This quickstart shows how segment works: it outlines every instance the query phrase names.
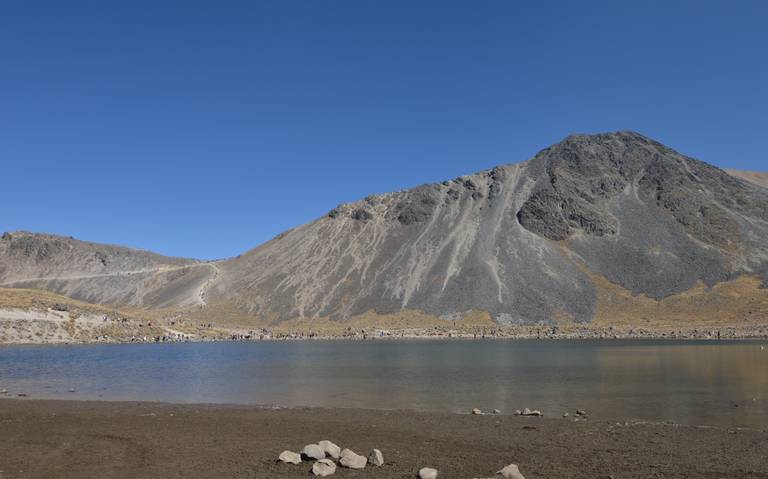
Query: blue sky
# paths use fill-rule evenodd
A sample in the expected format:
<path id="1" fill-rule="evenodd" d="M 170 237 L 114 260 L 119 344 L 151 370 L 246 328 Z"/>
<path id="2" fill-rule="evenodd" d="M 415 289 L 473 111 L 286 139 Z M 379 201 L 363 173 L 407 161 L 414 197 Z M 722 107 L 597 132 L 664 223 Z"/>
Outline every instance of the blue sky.
<path id="1" fill-rule="evenodd" d="M 335 205 L 371 194 L 406 188 L 525 159 L 570 133 L 635 129 L 690 155 L 723 167 L 768 171 L 768 2 L 648 1 L 633 2 L 397 1 L 113 1 L 8 1 L 0 2 L 0 154 L 3 200 L 0 204 L 0 229 L 51 232 L 89 240 L 123 244 L 180 256 L 216 258 L 239 254 L 285 230 L 323 215 Z"/>

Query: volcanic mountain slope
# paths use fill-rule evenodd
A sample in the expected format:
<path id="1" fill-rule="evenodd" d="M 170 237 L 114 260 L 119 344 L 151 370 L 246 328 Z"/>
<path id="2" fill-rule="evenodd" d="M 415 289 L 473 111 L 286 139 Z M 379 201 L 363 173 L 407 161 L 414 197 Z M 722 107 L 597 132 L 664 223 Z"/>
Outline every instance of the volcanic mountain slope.
<path id="1" fill-rule="evenodd" d="M 136 249 L 86 242 L 60 236 L 22 232 L 4 233 L 0 240 L 0 287 L 14 287 L 43 289 L 59 293 L 81 300 L 94 303 L 156 308 L 174 306 L 189 306 L 202 303 L 201 290 L 209 279 L 215 275 L 215 266 L 195 260 L 172 258 Z"/>
<path id="2" fill-rule="evenodd" d="M 46 289 L 96 303 L 112 303 L 153 308 L 207 305 L 211 313 L 227 311 L 266 322 L 294 319 L 344 319 L 361 315 L 423 315 L 451 319 L 478 312 L 501 324 L 638 321 L 647 315 L 734 317 L 768 312 L 768 190 L 745 173 L 750 182 L 688 157 L 634 132 L 572 136 L 527 161 L 409 190 L 372 196 L 354 203 L 341 205 L 320 219 L 286 232 L 237 258 L 209 263 L 163 257 L 142 251 L 85 243 L 59 237 L 13 233 L 0 240 L 0 286 L 20 286 Z"/>
<path id="3" fill-rule="evenodd" d="M 768 277 L 768 190 L 736 178 L 719 169 L 683 155 L 635 132 L 573 136 L 539 153 L 529 161 L 405 191 L 369 197 L 359 202 L 339 206 L 322 219 L 287 232 L 236 259 L 222 262 L 220 281 L 209 291 L 213 302 L 233 303 L 264 318 L 279 319 L 298 317 L 348 317 L 368 312 L 385 313 L 414 310 L 450 319 L 470 310 L 488 312 L 497 323 L 514 324 L 565 319 L 580 322 L 593 320 L 599 305 L 601 279 L 630 293 L 658 300 L 703 284 L 710 286 L 748 274 L 765 281 Z"/>

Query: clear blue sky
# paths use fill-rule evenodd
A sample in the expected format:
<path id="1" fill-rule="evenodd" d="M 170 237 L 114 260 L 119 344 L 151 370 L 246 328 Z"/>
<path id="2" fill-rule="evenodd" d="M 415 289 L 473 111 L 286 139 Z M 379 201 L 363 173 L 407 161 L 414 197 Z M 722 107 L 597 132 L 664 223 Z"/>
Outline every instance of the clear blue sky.
<path id="1" fill-rule="evenodd" d="M 635 129 L 690 155 L 723 167 L 768 171 L 768 1 L 644 1 L 340 1 L 62 1 L 8 0 L 0 3 L 0 156 L 2 180 L 0 230 L 32 230 L 145 248 L 172 255 L 211 258 L 237 255 L 284 230 L 321 216 L 337 204 L 525 159 L 570 133 Z"/>

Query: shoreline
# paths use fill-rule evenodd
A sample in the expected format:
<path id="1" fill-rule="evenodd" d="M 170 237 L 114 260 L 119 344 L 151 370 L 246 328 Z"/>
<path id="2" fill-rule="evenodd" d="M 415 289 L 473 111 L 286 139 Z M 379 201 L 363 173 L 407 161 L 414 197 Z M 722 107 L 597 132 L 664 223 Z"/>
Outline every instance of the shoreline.
<path id="1" fill-rule="evenodd" d="M 123 334 L 90 336 L 84 335 L 74 335 L 61 339 L 32 335 L 23 340 L 0 340 L 0 346 L 41 345 L 138 344 L 234 342 L 327 341 L 452 340 L 459 341 L 488 340 L 540 340 L 544 341 L 585 340 L 611 341 L 620 340 L 727 341 L 756 340 L 768 340 L 768 325 L 760 325 L 714 327 L 710 325 L 682 328 L 634 328 L 575 326 L 545 326 L 539 325 L 461 328 L 449 327 L 411 328 L 398 329 L 371 327 L 355 331 L 347 330 L 330 332 L 305 329 L 262 328 L 249 330 L 238 328 L 226 329 L 219 327 L 204 334 L 183 332 L 175 330 L 171 333 L 160 329 L 154 329 L 150 335 Z"/>
<path id="2" fill-rule="evenodd" d="M 582 416 L 576 413 L 577 409 L 567 410 L 568 417 L 556 412 L 545 411 L 540 414 L 522 414 L 519 410 L 494 412 L 486 410 L 478 414 L 470 410 L 463 411 L 434 409 L 340 406 L 295 405 L 224 402 L 177 402 L 164 400 L 85 398 L 59 397 L 37 397 L 26 394 L 19 396 L 10 392 L 0 395 L 0 412 L 4 402 L 27 403 L 44 403 L 85 406 L 89 405 L 109 407 L 107 405 L 131 407 L 136 406 L 167 408 L 214 410 L 293 411 L 342 412 L 346 411 L 355 413 L 429 415 L 467 417 L 518 418 L 536 423 L 536 421 L 595 422 L 614 423 L 618 422 L 642 425 L 703 429 L 736 430 L 768 433 L 768 423 L 762 426 L 754 427 L 739 425 L 726 425 L 710 423 L 689 423 L 670 420 L 624 416 L 620 417 L 596 415 L 592 413 Z"/>
<path id="3" fill-rule="evenodd" d="M 339 468 L 334 477 L 413 478 L 420 467 L 436 467 L 442 477 L 492 477 L 495 471 L 510 463 L 518 464 L 526 478 L 665 477 L 768 477 L 768 466 L 758 446 L 768 440 L 767 429 L 730 428 L 616 419 L 537 418 L 508 415 L 477 415 L 428 411 L 339 408 L 282 408 L 234 405 L 20 399 L 0 401 L 0 423 L 4 425 L 0 441 L 0 470 L 7 478 L 156 477 L 239 477 L 306 478 L 312 463 L 305 461 L 298 465 L 277 464 L 275 460 L 282 450 L 299 451 L 304 445 L 327 439 L 365 456 L 375 447 L 384 452 L 385 464 L 380 467 L 368 466 L 362 471 Z"/>

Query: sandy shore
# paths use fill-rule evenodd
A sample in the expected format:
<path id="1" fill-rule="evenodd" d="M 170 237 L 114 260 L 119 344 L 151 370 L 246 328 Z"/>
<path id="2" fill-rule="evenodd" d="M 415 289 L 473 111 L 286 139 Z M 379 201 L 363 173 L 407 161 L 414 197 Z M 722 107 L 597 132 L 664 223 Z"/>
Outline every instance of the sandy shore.
<path id="1" fill-rule="evenodd" d="M 374 446 L 384 451 L 385 466 L 357 471 L 339 468 L 334 478 L 413 478 L 422 466 L 432 466 L 440 470 L 440 478 L 492 477 L 495 471 L 508 463 L 517 463 L 527 478 L 615 478 L 648 477 L 681 478 L 768 478 L 768 462 L 765 458 L 766 429 L 727 429 L 615 420 L 591 420 L 575 422 L 572 418 L 528 418 L 503 415 L 472 416 L 459 414 L 345 409 L 271 409 L 227 406 L 24 400 L 0 399 L 0 478 L 307 478 L 312 463 L 296 465 L 277 464 L 274 459 L 285 449 L 299 450 L 303 445 L 327 439 L 366 455 Z"/>

